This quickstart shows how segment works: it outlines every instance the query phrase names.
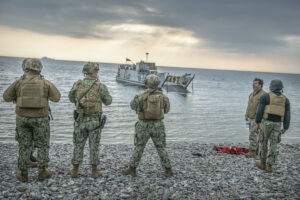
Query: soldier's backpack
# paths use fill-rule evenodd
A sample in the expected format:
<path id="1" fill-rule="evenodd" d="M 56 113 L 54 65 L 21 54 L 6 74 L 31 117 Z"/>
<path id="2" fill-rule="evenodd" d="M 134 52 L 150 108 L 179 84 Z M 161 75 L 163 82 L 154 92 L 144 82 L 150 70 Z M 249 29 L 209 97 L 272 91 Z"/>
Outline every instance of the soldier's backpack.
<path id="1" fill-rule="evenodd" d="M 138 113 L 139 119 L 144 120 L 156 120 L 163 119 L 164 117 L 164 112 L 163 97 L 163 93 L 159 91 L 152 92 L 154 93 L 145 92 L 140 96 L 142 97 L 141 99 L 143 104 L 143 108 L 141 112 Z"/>
<path id="2" fill-rule="evenodd" d="M 41 76 L 36 76 L 25 79 L 24 77 L 20 79 L 19 85 L 19 90 L 16 105 L 21 108 L 28 108 L 39 109 L 44 108 L 48 106 L 48 90 L 46 86 L 44 78 Z"/>

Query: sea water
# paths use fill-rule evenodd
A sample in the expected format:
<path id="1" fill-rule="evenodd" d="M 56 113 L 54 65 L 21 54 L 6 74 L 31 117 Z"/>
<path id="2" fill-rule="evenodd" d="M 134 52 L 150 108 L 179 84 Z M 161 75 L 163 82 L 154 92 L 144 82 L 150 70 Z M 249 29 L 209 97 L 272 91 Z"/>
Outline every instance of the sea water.
<path id="1" fill-rule="evenodd" d="M 167 72 L 174 75 L 181 75 L 185 73 L 196 73 L 193 83 L 189 86 L 190 94 L 185 95 L 164 91 L 170 100 L 171 106 L 170 112 L 166 114 L 164 119 L 167 137 L 167 142 L 188 142 L 211 143 L 231 143 L 248 142 L 249 134 L 249 130 L 245 128 L 245 121 L 244 117 L 249 95 L 252 91 L 252 82 L 255 77 L 261 78 L 265 81 L 264 90 L 268 91 L 269 82 L 273 79 L 282 79 L 284 86 L 284 94 L 289 98 L 291 105 L 291 120 L 290 129 L 283 135 L 282 142 L 287 143 L 300 143 L 300 74 L 272 73 L 237 71 L 166 67 L 158 67 L 159 72 Z M 134 128 L 137 118 L 135 111 L 130 109 L 130 101 L 144 89 L 140 87 L 130 86 L 122 83 L 116 82 L 117 64 L 100 63 L 99 77 L 102 83 L 106 84 L 113 99 L 112 105 L 102 107 L 107 117 L 107 123 L 101 134 L 101 143 L 112 144 L 120 143 L 127 144 L 132 144 L 134 136 Z M 82 69 L 84 62 L 53 60 L 43 60 L 44 67 L 42 73 L 46 78 L 56 85 L 62 95 L 61 99 L 59 103 L 50 103 L 54 120 L 51 121 L 51 142 L 60 143 L 71 143 L 73 135 L 73 111 L 75 107 L 68 99 L 68 93 L 76 81 L 83 78 Z M 14 104 L 5 102 L 2 97 L 3 93 L 7 87 L 21 76 L 23 72 L 21 66 L 23 58 L 0 57 L 0 92 L 1 96 L 0 105 L 0 142 L 14 142 L 15 128 L 15 121 Z"/>

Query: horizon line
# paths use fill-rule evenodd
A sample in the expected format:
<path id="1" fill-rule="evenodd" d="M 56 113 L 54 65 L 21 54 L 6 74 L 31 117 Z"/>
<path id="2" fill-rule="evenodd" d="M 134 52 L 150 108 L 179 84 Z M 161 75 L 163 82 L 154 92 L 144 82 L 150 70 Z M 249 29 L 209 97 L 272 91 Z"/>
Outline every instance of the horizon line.
<path id="1" fill-rule="evenodd" d="M 213 70 L 226 71 L 233 71 L 248 72 L 265 73 L 285 74 L 293 74 L 300 75 L 300 71 L 299 73 L 295 72 L 296 73 L 286 72 L 280 72 L 262 71 L 257 71 L 245 70 L 227 69 L 205 68 L 207 67 L 190 67 L 174 66 L 156 65 L 158 67 L 175 68 L 195 69 Z M 45 58 L 51 60 L 60 61 L 77 62 L 89 62 L 92 60 L 70 60 L 68 59 L 64 60 L 60 59 L 52 58 L 45 56 L 41 57 L 42 58 L 35 57 L 39 59 Z M 27 57 L 9 56 L 2 55 L 0 55 L 0 57 L 20 58 L 29 58 Z M 95 61 L 98 62 L 104 64 L 121 64 L 123 63 L 106 62 Z M 96 62 L 94 61 L 92 61 L 92 62 Z M 32 58 L 34 58 L 33 56 Z"/>

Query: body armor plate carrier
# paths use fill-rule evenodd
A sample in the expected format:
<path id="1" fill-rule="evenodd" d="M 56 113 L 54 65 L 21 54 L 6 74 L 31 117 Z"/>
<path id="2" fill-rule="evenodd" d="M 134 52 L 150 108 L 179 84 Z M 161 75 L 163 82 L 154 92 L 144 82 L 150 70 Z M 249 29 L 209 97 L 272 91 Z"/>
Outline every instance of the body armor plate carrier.
<path id="1" fill-rule="evenodd" d="M 27 79 L 25 79 L 21 80 L 20 85 L 20 89 L 16 105 L 21 108 L 37 108 L 39 109 L 44 108 L 48 106 L 48 100 L 47 95 L 48 91 L 46 86 L 45 81 L 42 77 L 43 76 L 38 76 Z"/>

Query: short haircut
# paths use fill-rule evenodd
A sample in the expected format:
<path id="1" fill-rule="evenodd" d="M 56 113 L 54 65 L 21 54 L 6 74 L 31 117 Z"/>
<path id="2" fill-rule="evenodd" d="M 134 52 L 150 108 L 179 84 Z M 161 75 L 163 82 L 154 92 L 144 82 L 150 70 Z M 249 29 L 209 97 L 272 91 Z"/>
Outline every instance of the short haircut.
<path id="1" fill-rule="evenodd" d="M 253 81 L 258 81 L 258 82 L 263 88 L 264 81 L 263 80 L 259 78 L 256 78 L 252 81 L 255 82 Z"/>

